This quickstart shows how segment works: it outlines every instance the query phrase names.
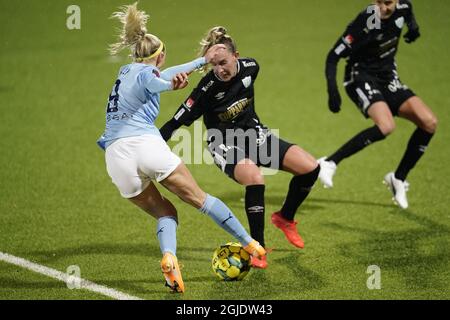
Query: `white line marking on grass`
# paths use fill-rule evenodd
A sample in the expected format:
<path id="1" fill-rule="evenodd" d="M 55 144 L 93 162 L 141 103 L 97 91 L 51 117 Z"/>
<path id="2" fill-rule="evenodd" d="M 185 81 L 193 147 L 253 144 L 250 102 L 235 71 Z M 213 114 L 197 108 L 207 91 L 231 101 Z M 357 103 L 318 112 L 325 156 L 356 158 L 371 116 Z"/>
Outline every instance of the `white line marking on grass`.
<path id="1" fill-rule="evenodd" d="M 25 259 L 8 254 L 0 252 L 0 260 L 14 265 L 19 266 L 32 271 L 49 277 L 58 280 L 68 283 L 68 281 L 73 281 L 73 276 L 45 266 L 34 263 Z M 108 287 L 96 284 L 90 281 L 80 278 L 79 277 L 80 288 L 94 292 L 119 300 L 141 300 L 143 299 L 133 296 L 129 295 Z"/>

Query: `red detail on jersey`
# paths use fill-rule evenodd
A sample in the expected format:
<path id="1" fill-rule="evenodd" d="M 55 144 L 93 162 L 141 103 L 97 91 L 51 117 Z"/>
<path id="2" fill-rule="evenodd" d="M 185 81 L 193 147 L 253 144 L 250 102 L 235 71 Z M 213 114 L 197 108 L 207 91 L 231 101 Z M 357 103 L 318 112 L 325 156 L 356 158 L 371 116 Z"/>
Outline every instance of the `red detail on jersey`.
<path id="1" fill-rule="evenodd" d="M 349 34 L 350 35 L 347 35 L 344 39 L 345 42 L 350 45 L 351 44 L 355 41 L 354 40 L 353 36 Z"/>
<path id="2" fill-rule="evenodd" d="M 156 77 L 160 78 L 160 74 L 157 70 L 153 69 L 152 71 L 154 75 L 155 74 Z"/>
<path id="3" fill-rule="evenodd" d="M 190 108 L 194 105 L 195 101 L 191 98 L 189 98 L 186 102 L 186 104 L 185 102 L 186 107 Z"/>

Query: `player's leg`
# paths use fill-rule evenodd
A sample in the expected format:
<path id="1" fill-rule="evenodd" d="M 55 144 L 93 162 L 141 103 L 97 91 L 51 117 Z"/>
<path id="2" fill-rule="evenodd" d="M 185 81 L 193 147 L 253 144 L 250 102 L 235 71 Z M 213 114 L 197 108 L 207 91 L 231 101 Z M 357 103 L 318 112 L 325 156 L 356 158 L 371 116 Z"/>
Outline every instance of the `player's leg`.
<path id="1" fill-rule="evenodd" d="M 181 162 L 176 169 L 167 177 L 160 181 L 162 185 L 175 194 L 182 200 L 198 209 L 209 216 L 222 228 L 241 242 L 246 250 L 253 255 L 260 256 L 265 255 L 265 250 L 257 241 L 252 239 L 250 235 L 246 231 L 242 225 L 229 208 L 219 199 L 205 193 L 198 185 L 185 165 Z"/>
<path id="2" fill-rule="evenodd" d="M 184 292 L 185 290 L 184 284 L 176 255 L 176 245 L 177 214 L 176 210 L 172 203 L 167 199 L 163 197 L 151 181 L 149 185 L 141 194 L 129 199 L 133 203 L 157 219 L 157 224 L 156 233 L 159 243 L 161 252 L 163 255 L 161 262 L 161 268 L 166 280 L 166 285 L 170 287 L 173 291 L 180 292 Z"/>
<path id="3" fill-rule="evenodd" d="M 113 144 L 107 148 L 105 155 L 107 167 L 107 171 L 123 197 L 128 199 L 133 203 L 158 220 L 156 232 L 163 258 L 161 262 L 161 268 L 166 279 L 166 283 L 174 290 L 180 292 L 184 291 L 184 285 L 178 266 L 176 259 L 176 241 L 177 213 L 175 207 L 166 199 L 162 196 L 154 185 L 151 180 L 155 177 L 155 171 L 164 171 L 164 168 L 159 168 L 155 163 L 165 162 L 165 167 L 170 169 L 171 161 L 167 154 L 168 149 L 162 139 L 148 136 L 140 136 L 136 137 L 123 138 Z M 170 261 L 170 270 L 168 270 L 168 266 Z"/>
<path id="4" fill-rule="evenodd" d="M 249 224 L 251 237 L 257 240 L 265 248 L 264 230 L 265 226 L 265 207 L 264 194 L 265 190 L 264 179 L 259 167 L 251 160 L 246 158 L 239 161 L 233 168 L 233 176 L 235 180 L 246 188 L 245 195 L 245 208 Z M 251 262 L 254 267 L 261 268 L 267 268 L 267 261 L 265 256 L 262 259 L 252 258 Z"/>
<path id="5" fill-rule="evenodd" d="M 290 181 L 289 188 L 285 201 L 280 211 L 272 214 L 272 223 L 283 231 L 287 239 L 296 247 L 303 248 L 304 244 L 303 240 L 297 231 L 296 224 L 294 217 L 298 209 L 308 195 L 318 176 L 320 168 L 315 158 L 297 145 L 291 145 L 287 150 L 282 160 L 282 164 L 281 169 L 294 175 Z M 286 143 L 282 140 L 280 140 L 281 145 Z"/>
<path id="6" fill-rule="evenodd" d="M 328 157 L 319 159 L 321 170 L 319 177 L 325 187 L 332 187 L 333 185 L 332 179 L 338 165 L 342 160 L 355 154 L 374 142 L 382 140 L 395 129 L 395 122 L 391 110 L 385 101 L 379 101 L 374 103 L 367 108 L 367 116 L 371 118 L 375 125 L 360 132 L 338 149 L 335 153 Z"/>
<path id="7" fill-rule="evenodd" d="M 430 109 L 421 99 L 416 96 L 411 96 L 407 99 L 403 98 L 413 94 L 408 89 L 402 90 L 393 97 L 394 101 L 402 102 L 398 110 L 398 115 L 414 123 L 417 127 L 410 138 L 404 154 L 395 172 L 390 172 L 384 177 L 384 182 L 394 195 L 393 199 L 401 208 L 405 209 L 408 207 L 407 192 L 410 184 L 406 181 L 407 175 L 414 167 L 419 160 L 423 155 L 433 136 L 437 127 L 437 118 Z"/>
<path id="8" fill-rule="evenodd" d="M 263 246 L 265 247 L 264 232 L 264 217 L 265 211 L 264 194 L 265 190 L 264 179 L 259 167 L 250 159 L 241 159 L 234 168 L 234 179 L 246 188 L 245 195 L 245 209 L 247 214 L 251 236 Z"/>
<path id="9" fill-rule="evenodd" d="M 395 173 L 395 178 L 405 181 L 408 174 L 423 155 L 433 136 L 437 128 L 437 118 L 428 106 L 418 97 L 415 96 L 410 98 L 402 104 L 399 110 L 399 116 L 409 120 L 417 126 L 409 141 L 404 155 Z"/>

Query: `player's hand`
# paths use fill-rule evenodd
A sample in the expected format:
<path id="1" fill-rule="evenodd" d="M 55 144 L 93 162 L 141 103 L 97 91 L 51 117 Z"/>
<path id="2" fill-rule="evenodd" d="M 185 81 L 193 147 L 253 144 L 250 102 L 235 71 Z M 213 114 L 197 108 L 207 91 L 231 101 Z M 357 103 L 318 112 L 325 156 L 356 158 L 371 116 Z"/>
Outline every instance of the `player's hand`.
<path id="1" fill-rule="evenodd" d="M 341 97 L 338 90 L 336 89 L 331 89 L 333 90 L 329 90 L 329 93 L 328 106 L 331 112 L 335 113 L 339 113 L 342 100 L 341 102 Z"/>
<path id="2" fill-rule="evenodd" d="M 420 37 L 420 33 L 418 28 L 416 29 L 409 29 L 407 33 L 405 33 L 404 38 L 406 43 L 411 43 L 415 41 L 416 39 Z"/>
<path id="3" fill-rule="evenodd" d="M 173 90 L 179 90 L 185 88 L 188 84 L 189 83 L 188 78 L 188 74 L 186 73 L 177 73 L 172 79 L 172 86 Z"/>
<path id="4" fill-rule="evenodd" d="M 216 61 L 217 57 L 218 54 L 222 51 L 227 49 L 227 47 L 223 44 L 217 44 L 208 49 L 208 50 L 205 54 L 205 58 L 207 63 L 213 63 Z"/>

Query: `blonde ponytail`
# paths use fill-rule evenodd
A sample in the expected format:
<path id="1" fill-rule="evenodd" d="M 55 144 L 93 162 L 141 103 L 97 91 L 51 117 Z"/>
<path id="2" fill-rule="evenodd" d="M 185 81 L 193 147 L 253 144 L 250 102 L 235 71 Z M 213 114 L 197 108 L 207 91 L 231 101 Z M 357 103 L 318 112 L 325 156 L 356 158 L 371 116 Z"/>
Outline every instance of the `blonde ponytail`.
<path id="1" fill-rule="evenodd" d="M 153 58 L 163 51 L 164 47 L 163 43 L 155 35 L 147 34 L 147 28 L 146 26 L 149 16 L 143 11 L 138 10 L 137 5 L 137 1 L 134 4 L 121 7 L 121 10 L 112 14 L 111 18 L 116 18 L 121 22 L 123 26 L 119 36 L 119 42 L 110 45 L 109 50 L 112 55 L 116 55 L 125 48 L 129 48 L 131 50 L 132 56 L 138 62 Z"/>
<path id="2" fill-rule="evenodd" d="M 200 45 L 199 56 L 204 56 L 208 50 L 210 48 L 216 44 L 225 44 L 228 49 L 231 53 L 236 53 L 237 49 L 236 45 L 234 41 L 231 36 L 227 34 L 227 29 L 221 26 L 217 26 L 210 29 L 207 33 L 205 37 L 200 41 Z M 207 71 L 207 66 L 205 66 L 200 70 L 204 72 Z"/>

